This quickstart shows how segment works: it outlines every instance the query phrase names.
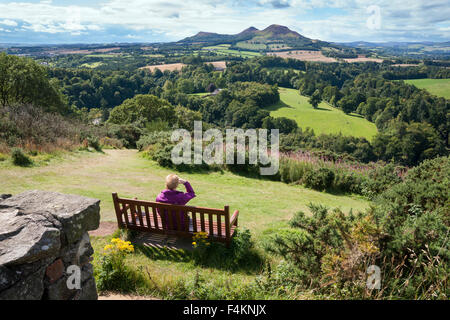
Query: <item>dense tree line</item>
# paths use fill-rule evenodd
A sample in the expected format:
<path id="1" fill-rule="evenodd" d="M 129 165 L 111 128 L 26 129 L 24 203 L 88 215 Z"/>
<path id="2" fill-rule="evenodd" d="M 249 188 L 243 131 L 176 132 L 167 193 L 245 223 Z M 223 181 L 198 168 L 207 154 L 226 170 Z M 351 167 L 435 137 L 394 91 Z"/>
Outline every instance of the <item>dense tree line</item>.
<path id="1" fill-rule="evenodd" d="M 393 160 L 403 164 L 412 165 L 431 157 L 448 153 L 449 119 L 449 109 L 448 100 L 430 95 L 426 91 L 389 78 L 437 76 L 444 69 L 434 66 L 398 68 L 386 64 L 369 63 L 353 64 L 335 63 L 329 64 L 304 62 L 267 56 L 241 61 L 229 62 L 225 72 L 214 71 L 213 65 L 204 64 L 201 58 L 186 57 L 185 62 L 190 63 L 180 71 L 136 71 L 132 72 L 54 69 L 50 70 L 50 74 L 62 83 L 64 93 L 68 96 L 69 102 L 77 107 L 110 109 L 139 94 L 151 94 L 166 100 L 173 106 L 182 106 L 188 110 L 201 113 L 203 121 L 216 125 L 247 128 L 273 128 L 278 127 L 285 134 L 296 132 L 296 124 L 287 119 L 273 119 L 264 108 L 278 101 L 277 86 L 296 88 L 303 95 L 309 96 L 311 104 L 316 105 L 322 100 L 348 113 L 357 113 L 376 124 L 379 133 L 371 143 L 366 141 L 351 143 L 343 137 L 336 138 L 322 146 L 317 142 L 310 144 L 311 148 L 326 148 L 334 152 L 345 152 L 362 161 L 379 160 Z M 213 96 L 205 97 L 192 94 L 207 92 L 212 88 L 220 88 L 220 92 Z M 346 143 L 359 146 L 347 151 L 337 147 Z M 304 146 L 301 137 L 292 146 Z"/>

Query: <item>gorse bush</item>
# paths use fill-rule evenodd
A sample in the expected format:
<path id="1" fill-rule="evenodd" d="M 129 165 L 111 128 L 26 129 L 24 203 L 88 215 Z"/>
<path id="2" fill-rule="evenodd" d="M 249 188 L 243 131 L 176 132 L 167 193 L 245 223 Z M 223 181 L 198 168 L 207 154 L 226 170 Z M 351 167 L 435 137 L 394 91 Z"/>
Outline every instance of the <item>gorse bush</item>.
<path id="1" fill-rule="evenodd" d="M 306 187 L 321 191 L 329 189 L 332 185 L 334 180 L 334 172 L 330 169 L 323 167 L 316 170 L 312 170 L 306 171 L 302 179 L 303 182 Z"/>
<path id="2" fill-rule="evenodd" d="M 89 137 L 87 138 L 88 146 L 90 147 L 97 151 L 102 151 L 102 149 L 98 138 L 96 137 Z"/>
<path id="3" fill-rule="evenodd" d="M 406 168 L 397 166 L 390 162 L 389 164 L 377 166 L 373 169 L 368 172 L 367 178 L 361 184 L 361 190 L 362 194 L 372 199 L 377 195 L 381 193 L 388 188 L 398 183 L 402 182 L 402 174 L 404 169 Z"/>
<path id="4" fill-rule="evenodd" d="M 298 288 L 311 289 L 331 297 L 340 298 L 361 298 L 444 299 L 450 295 L 448 282 L 450 255 L 448 237 L 450 233 L 450 163 L 449 156 L 426 161 L 408 172 L 404 181 L 393 185 L 378 196 L 373 207 L 365 212 L 356 214 L 350 213 L 346 215 L 337 209 L 331 211 L 327 208 L 319 205 L 310 205 L 311 216 L 298 212 L 290 222 L 290 228 L 280 230 L 266 239 L 263 245 L 267 251 L 282 256 L 289 265 L 295 267 L 293 280 Z M 368 265 L 377 265 L 381 268 L 382 285 L 380 290 L 369 290 L 366 285 Z"/>
<path id="5" fill-rule="evenodd" d="M 12 151 L 11 156 L 13 164 L 19 166 L 28 166 L 32 164 L 32 162 L 30 158 L 26 155 L 22 149 L 18 148 L 13 148 Z"/>
<path id="6" fill-rule="evenodd" d="M 341 170 L 336 170 L 333 185 L 333 189 L 337 191 L 354 193 L 355 194 L 362 194 L 362 186 L 367 177 L 360 174 L 353 172 L 348 172 Z"/>

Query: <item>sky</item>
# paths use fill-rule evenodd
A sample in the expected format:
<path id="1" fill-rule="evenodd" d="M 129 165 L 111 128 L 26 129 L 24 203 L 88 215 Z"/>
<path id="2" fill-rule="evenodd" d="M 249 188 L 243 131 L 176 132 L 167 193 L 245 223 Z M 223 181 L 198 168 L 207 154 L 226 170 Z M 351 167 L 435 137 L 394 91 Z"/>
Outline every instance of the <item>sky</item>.
<path id="1" fill-rule="evenodd" d="M 58 0 L 0 0 L 0 43 L 45 44 L 82 43 L 145 42 L 160 42 L 177 41 L 201 31 L 229 34 L 235 34 L 251 26 L 262 29 L 271 24 L 284 25 L 310 38 L 333 42 L 369 41 L 374 42 L 403 41 L 450 41 L 450 0 L 295 0 L 82 0 L 78 1 Z"/>

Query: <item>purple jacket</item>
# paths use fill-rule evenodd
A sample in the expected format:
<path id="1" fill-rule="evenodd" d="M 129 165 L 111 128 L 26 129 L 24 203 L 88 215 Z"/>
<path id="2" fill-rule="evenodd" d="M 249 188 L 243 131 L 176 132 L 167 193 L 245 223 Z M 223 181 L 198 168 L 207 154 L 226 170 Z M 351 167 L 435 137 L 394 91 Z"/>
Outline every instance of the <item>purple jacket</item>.
<path id="1" fill-rule="evenodd" d="M 191 185 L 187 182 L 184 184 L 186 189 L 186 193 L 180 191 L 167 189 L 163 190 L 156 198 L 156 202 L 166 203 L 178 205 L 184 205 L 193 198 L 195 197 L 195 193 Z M 177 212 L 173 211 L 172 214 L 173 229 L 176 230 L 180 229 L 183 230 L 183 228 L 178 228 L 177 224 L 176 213 L 180 215 L 182 227 L 185 223 L 184 212 Z M 166 209 L 161 213 L 159 209 L 157 210 L 163 221 L 163 225 L 167 225 L 169 222 L 168 213 Z"/>

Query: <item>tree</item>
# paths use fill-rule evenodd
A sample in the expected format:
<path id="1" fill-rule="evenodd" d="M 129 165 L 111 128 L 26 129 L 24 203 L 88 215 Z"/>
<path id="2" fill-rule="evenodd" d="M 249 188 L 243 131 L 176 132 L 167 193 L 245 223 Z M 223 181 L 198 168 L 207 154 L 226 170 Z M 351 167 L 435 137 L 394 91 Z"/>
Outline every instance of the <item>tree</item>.
<path id="1" fill-rule="evenodd" d="M 151 122 L 157 120 L 162 120 L 170 122 L 176 120 L 174 107 L 167 101 L 152 95 L 137 95 L 133 98 L 125 100 L 122 104 L 116 107 L 111 111 L 109 121 L 110 123 L 121 124 L 130 124 L 142 119 L 147 122 Z"/>
<path id="2" fill-rule="evenodd" d="M 4 53 L 0 53 L 0 105 L 5 106 L 10 106 L 16 104 L 32 104 L 40 107 L 47 111 L 62 113 L 68 113 L 69 109 L 64 97 L 59 90 L 56 83 L 48 79 L 46 69 L 31 59 L 7 55 Z"/>
<path id="3" fill-rule="evenodd" d="M 317 109 L 318 106 L 322 100 L 320 95 L 320 91 L 317 89 L 311 96 L 309 100 L 309 103 L 314 107 L 312 108 Z"/>

